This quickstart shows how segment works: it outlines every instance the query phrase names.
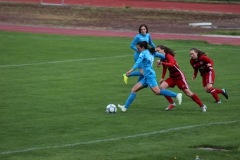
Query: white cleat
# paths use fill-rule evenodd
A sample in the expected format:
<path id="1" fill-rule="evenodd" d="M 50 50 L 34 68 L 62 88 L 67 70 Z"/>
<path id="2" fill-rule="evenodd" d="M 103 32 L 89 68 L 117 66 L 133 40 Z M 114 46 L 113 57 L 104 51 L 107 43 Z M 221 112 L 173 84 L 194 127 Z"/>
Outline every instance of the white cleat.
<path id="1" fill-rule="evenodd" d="M 206 112 L 207 108 L 206 104 L 205 106 L 204 104 L 201 108 L 202 112 Z"/>
<path id="2" fill-rule="evenodd" d="M 178 102 L 179 105 L 181 105 L 182 101 L 182 93 L 178 93 L 176 98 Z"/>
<path id="3" fill-rule="evenodd" d="M 126 106 L 118 104 L 118 107 L 123 111 L 121 112 L 126 112 L 127 108 L 124 107 Z"/>
<path id="4" fill-rule="evenodd" d="M 173 104 L 169 104 L 169 106 L 164 110 L 168 111 L 174 108 L 175 106 L 176 108 L 176 104 L 174 102 Z"/>

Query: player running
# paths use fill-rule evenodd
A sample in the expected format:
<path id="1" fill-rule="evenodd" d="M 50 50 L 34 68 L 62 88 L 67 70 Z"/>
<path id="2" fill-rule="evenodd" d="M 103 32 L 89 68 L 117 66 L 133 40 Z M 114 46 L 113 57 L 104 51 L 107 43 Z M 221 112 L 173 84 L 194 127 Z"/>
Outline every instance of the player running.
<path id="1" fill-rule="evenodd" d="M 133 40 L 130 46 L 130 48 L 134 50 L 135 51 L 134 56 L 135 63 L 136 62 L 138 58 L 140 53 L 138 51 L 136 45 L 138 42 L 145 41 L 153 48 L 155 48 L 155 46 L 153 42 L 152 41 L 150 34 L 148 32 L 148 28 L 146 24 L 141 24 L 139 28 L 139 34 L 136 35 Z M 139 76 L 138 82 L 139 81 L 143 78 L 143 72 L 142 67 L 140 64 L 138 67 L 139 71 L 132 72 L 128 75 L 124 74 L 123 73 L 124 81 L 127 85 L 128 77 L 135 76 Z"/>
<path id="2" fill-rule="evenodd" d="M 148 45 L 147 42 L 139 42 L 138 41 L 137 46 L 138 51 L 140 54 L 138 59 L 132 68 L 125 74 L 128 75 L 141 65 L 143 66 L 143 70 L 144 76 L 139 82 L 134 85 L 129 96 L 124 105 L 119 105 L 118 103 L 118 106 L 124 113 L 130 105 L 134 100 L 136 97 L 136 93 L 140 90 L 149 86 L 153 92 L 157 95 L 162 95 L 171 97 L 175 97 L 178 101 L 178 104 L 181 105 L 182 99 L 182 93 L 177 93 L 164 89 L 166 90 L 160 90 L 160 88 L 159 88 L 156 80 L 156 76 L 155 72 L 152 67 L 154 60 L 157 54 L 156 55 L 155 50 L 151 51 L 151 53 L 148 49 Z M 164 56 L 160 54 L 159 54 L 163 59 L 164 57 Z"/>
<path id="3" fill-rule="evenodd" d="M 213 87 L 214 82 L 215 78 L 215 73 L 213 67 L 213 60 L 210 59 L 205 52 L 198 50 L 200 49 L 195 48 L 191 48 L 190 51 L 190 57 L 191 55 L 190 63 L 192 66 L 194 70 L 194 74 L 192 78 L 193 82 L 197 76 L 198 71 L 199 71 L 202 77 L 202 83 L 204 88 L 207 93 L 211 93 L 214 99 L 215 99 L 215 103 L 216 103 L 220 104 L 221 102 L 220 97 L 219 99 L 218 94 L 222 94 L 226 99 L 228 99 L 228 95 L 226 91 L 226 89 L 218 89 Z"/>
<path id="4" fill-rule="evenodd" d="M 157 60 L 157 65 L 159 68 L 162 64 L 163 65 L 162 78 L 159 83 L 160 85 L 160 89 L 166 89 L 166 88 L 178 86 L 179 89 L 181 90 L 196 103 L 197 103 L 203 112 L 206 112 L 207 106 L 202 103 L 202 102 L 197 95 L 190 90 L 186 79 L 184 74 L 180 69 L 175 58 L 174 59 L 175 53 L 172 49 L 171 49 L 163 45 L 158 45 L 155 50 L 160 53 L 161 53 L 165 56 L 165 60 L 161 61 Z M 165 110 L 169 111 L 169 110 L 173 109 L 176 105 L 172 98 L 168 96 L 165 96 L 165 98 L 169 101 L 169 105 Z M 167 70 L 168 69 L 169 71 L 169 78 L 168 78 L 164 80 Z"/>

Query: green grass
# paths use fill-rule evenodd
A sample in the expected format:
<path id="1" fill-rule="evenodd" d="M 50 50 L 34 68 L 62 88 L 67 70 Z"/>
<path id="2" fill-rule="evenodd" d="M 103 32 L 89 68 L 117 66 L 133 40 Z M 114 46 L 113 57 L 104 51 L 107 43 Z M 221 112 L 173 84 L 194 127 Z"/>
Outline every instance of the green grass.
<path id="1" fill-rule="evenodd" d="M 188 97 L 183 96 L 183 104 L 168 112 L 164 111 L 168 104 L 164 97 L 154 95 L 149 88 L 143 90 L 138 93 L 136 98 L 126 113 L 122 113 L 119 109 L 116 114 L 107 114 L 104 109 L 109 103 L 123 104 L 128 96 L 132 87 L 138 78 L 129 78 L 129 85 L 124 84 L 122 74 L 129 70 L 133 64 L 133 51 L 129 48 L 132 38 L 93 37 L 48 35 L 7 32 L 0 31 L 0 89 L 0 160 L 74 160 L 78 159 L 85 160 L 93 159 L 102 160 L 113 159 L 124 160 L 128 159 L 143 160 L 193 160 L 198 154 L 201 159 L 218 160 L 235 160 L 239 158 L 240 152 L 240 111 L 238 102 L 239 70 L 239 56 L 240 46 L 220 45 L 214 45 L 199 41 L 166 41 L 154 40 L 154 44 L 164 44 L 177 51 L 176 58 L 181 68 L 185 73 L 192 91 L 196 93 L 208 107 L 207 113 L 201 112 L 199 107 Z M 194 83 L 191 79 L 193 72 L 189 62 L 189 50 L 193 47 L 197 47 L 209 53 L 210 57 L 215 61 L 216 80 L 215 87 L 220 88 L 225 87 L 230 95 L 228 101 L 220 95 L 223 104 L 215 104 L 211 95 L 204 92 L 199 75 Z M 224 152 L 194 149 L 201 146 L 228 149 Z M 161 75 L 161 69 L 155 69 L 159 80 Z M 172 91 L 180 92 L 176 87 Z"/>
<path id="2" fill-rule="evenodd" d="M 240 30 L 236 30 L 234 31 L 215 31 L 208 33 L 211 34 L 224 35 L 229 35 L 236 36 L 240 36 Z"/>

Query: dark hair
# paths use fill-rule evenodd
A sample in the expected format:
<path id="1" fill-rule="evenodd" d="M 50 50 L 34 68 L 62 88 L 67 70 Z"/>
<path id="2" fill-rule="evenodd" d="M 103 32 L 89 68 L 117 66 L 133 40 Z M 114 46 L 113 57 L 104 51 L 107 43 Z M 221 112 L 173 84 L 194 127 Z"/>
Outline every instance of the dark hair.
<path id="1" fill-rule="evenodd" d="M 202 56 L 203 55 L 207 56 L 207 53 L 204 52 L 196 48 L 191 48 L 190 51 L 192 51 L 192 50 L 197 53 L 198 57 Z"/>
<path id="2" fill-rule="evenodd" d="M 150 47 L 146 41 L 141 41 L 136 44 L 138 45 L 142 48 L 143 46 L 146 50 L 147 48 L 151 54 L 154 54 L 155 52 L 155 48 Z"/>
<path id="3" fill-rule="evenodd" d="M 142 48 L 143 47 L 146 49 L 148 49 L 148 43 L 145 41 L 141 41 L 136 44 L 138 45 Z"/>
<path id="4" fill-rule="evenodd" d="M 139 33 L 141 33 L 141 28 L 144 27 L 146 28 L 146 33 L 148 33 L 148 28 L 146 24 L 141 24 L 139 28 Z"/>
<path id="5" fill-rule="evenodd" d="M 175 56 L 176 53 L 174 52 L 175 51 L 163 45 L 159 45 L 155 48 L 159 48 L 163 49 L 166 54 L 172 54 L 170 55 Z"/>

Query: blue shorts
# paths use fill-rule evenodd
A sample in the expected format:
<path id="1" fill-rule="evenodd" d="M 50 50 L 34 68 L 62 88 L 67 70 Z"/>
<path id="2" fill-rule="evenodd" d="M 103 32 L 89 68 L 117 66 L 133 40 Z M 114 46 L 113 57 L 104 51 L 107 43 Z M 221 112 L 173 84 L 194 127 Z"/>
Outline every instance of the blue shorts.
<path id="1" fill-rule="evenodd" d="M 156 86 L 158 86 L 158 84 L 156 80 L 156 77 L 145 77 L 139 81 L 144 87 L 148 87 L 148 85 L 151 89 L 152 88 Z"/>
<path id="2" fill-rule="evenodd" d="M 135 52 L 134 57 L 134 61 L 136 62 L 139 56 L 139 53 L 137 52 Z M 139 67 L 138 68 L 138 69 L 142 69 L 143 68 L 141 63 Z"/>

